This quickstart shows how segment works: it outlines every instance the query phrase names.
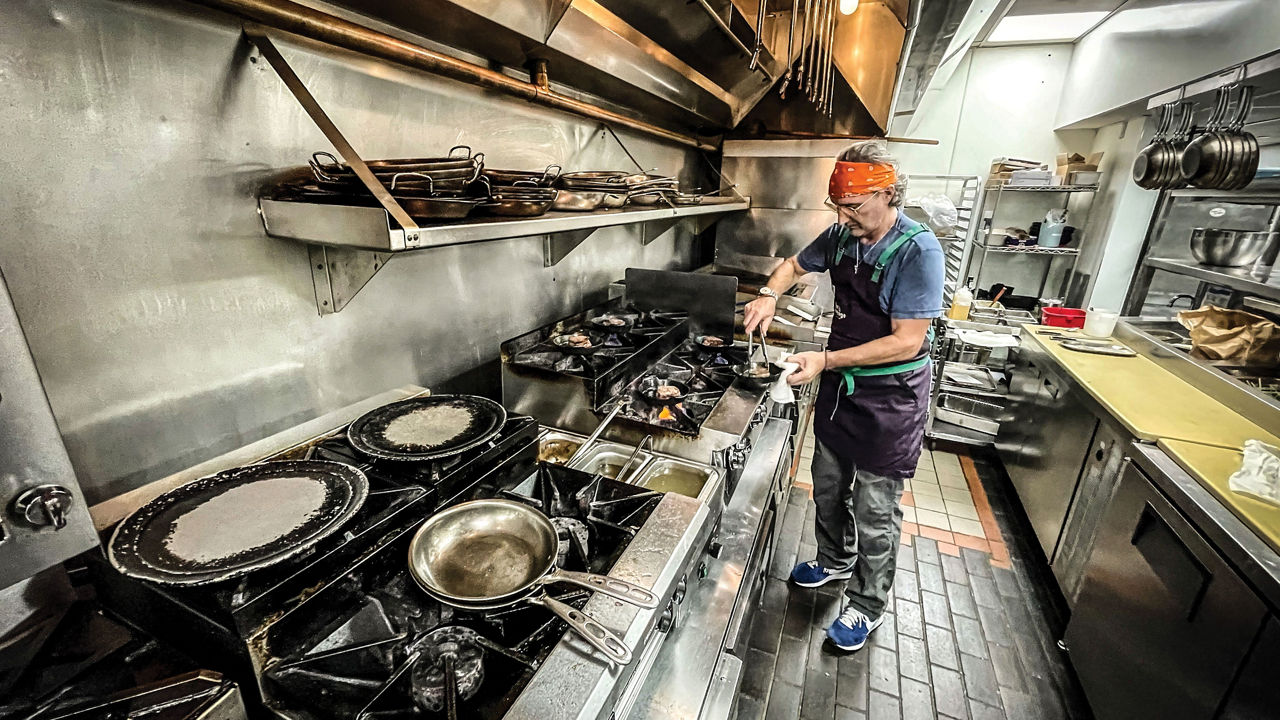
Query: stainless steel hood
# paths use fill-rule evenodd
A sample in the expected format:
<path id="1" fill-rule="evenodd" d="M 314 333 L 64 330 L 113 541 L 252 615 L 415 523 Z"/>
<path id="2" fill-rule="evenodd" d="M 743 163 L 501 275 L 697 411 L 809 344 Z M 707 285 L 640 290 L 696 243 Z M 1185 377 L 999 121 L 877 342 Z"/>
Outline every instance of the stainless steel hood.
<path id="1" fill-rule="evenodd" d="M 712 29 L 716 16 L 701 3 L 597 2 L 593 0 L 420 0 L 409 4 L 392 0 L 339 0 L 331 5 L 313 1 L 305 4 L 324 9 L 342 8 L 398 32 L 448 48 L 517 71 L 537 60 L 548 60 L 551 82 L 639 112 L 651 118 L 714 131 L 733 127 L 768 88 L 782 63 L 768 58 L 775 74 L 747 72 L 748 57 L 740 57 L 728 28 Z M 668 21 L 680 18 L 700 20 L 698 25 L 677 22 L 682 32 L 699 31 L 686 37 L 662 28 L 656 19 Z M 735 12 L 736 22 L 746 22 Z"/>

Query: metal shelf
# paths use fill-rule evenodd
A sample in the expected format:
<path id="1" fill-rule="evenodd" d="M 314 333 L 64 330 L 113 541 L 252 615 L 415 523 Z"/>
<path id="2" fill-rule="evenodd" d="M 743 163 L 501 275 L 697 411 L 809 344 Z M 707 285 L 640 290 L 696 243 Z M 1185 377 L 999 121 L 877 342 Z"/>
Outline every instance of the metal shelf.
<path id="1" fill-rule="evenodd" d="M 1099 185 L 1069 185 L 1047 186 L 1020 186 L 998 185 L 987 185 L 985 189 L 989 191 L 1008 192 L 1027 192 L 1050 193 L 1071 193 L 1086 192 L 1090 193 L 1098 191 Z"/>
<path id="2" fill-rule="evenodd" d="M 1018 254 L 1068 256 L 1078 254 L 1080 250 L 1074 247 L 1053 247 L 1031 246 L 988 246 L 975 242 L 975 247 L 984 252 L 1013 253 Z"/>
<path id="3" fill-rule="evenodd" d="M 326 245 L 352 247 L 381 252 L 397 252 L 518 237 L 592 231 L 604 227 L 676 220 L 744 211 L 750 209 L 750 198 L 733 198 L 690 206 L 628 208 L 587 212 L 549 212 L 541 216 L 524 218 L 478 216 L 461 221 L 421 226 L 410 233 L 396 226 L 382 207 L 351 206 L 265 199 L 260 200 L 259 205 L 267 234 L 273 237 Z"/>
<path id="4" fill-rule="evenodd" d="M 554 266 L 599 228 L 629 225 L 639 226 L 641 243 L 648 243 L 681 221 L 696 222 L 696 233 L 728 213 L 749 210 L 751 198 L 726 198 L 693 206 L 628 208 L 581 213 L 551 212 L 535 218 L 483 217 L 456 222 L 419 226 L 408 231 L 398 226 L 383 207 L 348 206 L 266 199 L 259 199 L 259 211 L 268 236 L 306 243 L 318 310 L 321 315 L 339 312 L 390 259 L 401 253 L 445 246 L 530 236 L 542 236 L 544 267 Z"/>
<path id="5" fill-rule="evenodd" d="M 1274 300 L 1280 300 L 1280 273 L 1269 272 L 1265 277 L 1254 276 L 1247 268 L 1221 268 L 1202 265 L 1181 260 L 1162 258 L 1149 258 L 1143 263 L 1148 267 L 1189 277 L 1215 285 L 1228 287 L 1239 292 L 1248 293 Z"/>

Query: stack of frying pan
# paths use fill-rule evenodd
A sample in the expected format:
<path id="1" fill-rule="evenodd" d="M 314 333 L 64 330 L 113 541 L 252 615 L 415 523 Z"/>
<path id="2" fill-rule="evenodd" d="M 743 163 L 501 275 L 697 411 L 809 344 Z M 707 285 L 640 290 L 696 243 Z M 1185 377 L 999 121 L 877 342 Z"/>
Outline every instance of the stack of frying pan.
<path id="1" fill-rule="evenodd" d="M 1259 158 L 1259 145 L 1255 135 L 1244 130 L 1245 121 L 1252 109 L 1254 87 L 1241 86 L 1235 114 L 1228 120 L 1232 92 L 1238 86 L 1232 85 L 1218 89 L 1214 110 L 1205 127 L 1197 130 L 1191 126 L 1192 103 L 1181 103 L 1181 120 L 1177 130 L 1169 134 L 1174 104 L 1164 105 L 1160 125 L 1152 142 L 1138 154 L 1133 166 L 1133 179 L 1139 186 L 1149 189 L 1176 189 L 1189 185 L 1203 189 L 1238 190 L 1247 186 L 1257 173 Z"/>
<path id="2" fill-rule="evenodd" d="M 445 157 L 374 160 L 365 162 L 367 166 L 410 216 L 416 219 L 440 220 L 465 218 L 480 204 L 480 200 L 466 196 L 466 187 L 478 178 L 483 166 L 483 154 L 473 154 L 468 146 L 455 146 Z M 309 200 L 324 200 L 326 194 L 334 201 L 372 203 L 370 193 L 352 168 L 328 152 L 316 152 L 309 162 L 314 181 L 298 188 Z"/>
<path id="3" fill-rule="evenodd" d="M 628 173 L 621 171 L 588 171 L 563 174 L 556 184 L 563 190 L 572 193 L 594 193 L 603 195 L 599 207 L 618 208 L 626 204 L 653 205 L 680 194 L 678 180 L 672 177 L 646 173 Z"/>
<path id="4" fill-rule="evenodd" d="M 550 165 L 542 171 L 496 170 L 484 169 L 476 186 L 477 192 L 485 196 L 485 202 L 480 206 L 482 211 L 493 215 L 519 217 L 532 217 L 544 214 L 556 201 L 558 193 L 551 185 L 559 174 L 560 166 Z"/>

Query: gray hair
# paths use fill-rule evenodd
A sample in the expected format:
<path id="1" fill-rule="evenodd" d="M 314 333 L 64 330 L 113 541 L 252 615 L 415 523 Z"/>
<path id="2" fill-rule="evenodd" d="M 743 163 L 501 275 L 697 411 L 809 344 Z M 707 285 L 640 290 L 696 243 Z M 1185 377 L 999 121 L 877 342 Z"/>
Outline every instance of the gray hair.
<path id="1" fill-rule="evenodd" d="M 900 169 L 898 161 L 889 151 L 885 143 L 878 140 L 868 140 L 855 143 L 841 152 L 837 159 L 843 162 L 853 162 L 890 165 L 897 176 L 897 181 L 894 186 L 894 194 L 890 201 L 891 206 L 898 207 L 903 204 L 907 187 L 907 179 Z"/>

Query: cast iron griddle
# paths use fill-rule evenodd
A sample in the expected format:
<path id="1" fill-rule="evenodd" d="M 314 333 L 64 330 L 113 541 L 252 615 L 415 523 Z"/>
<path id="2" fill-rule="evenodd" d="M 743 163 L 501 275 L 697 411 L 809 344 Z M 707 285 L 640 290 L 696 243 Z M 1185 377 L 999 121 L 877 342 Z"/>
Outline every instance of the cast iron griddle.
<path id="1" fill-rule="evenodd" d="M 436 395 L 405 400 L 377 408 L 353 422 L 348 429 L 348 440 L 356 450 L 373 458 L 386 460 L 425 461 L 435 460 L 458 454 L 488 441 L 500 432 L 506 420 L 506 410 L 499 404 L 486 398 L 467 395 Z M 436 421 L 431 432 L 425 433 L 417 443 L 404 436 L 403 423 L 416 413 L 426 413 L 447 421 L 447 425 Z M 395 435 L 397 427 L 401 428 L 401 435 Z"/>
<path id="2" fill-rule="evenodd" d="M 342 463 L 318 460 L 266 462 L 237 468 L 193 481 L 159 496 L 129 515 L 117 526 L 108 545 L 108 560 L 124 575 L 170 585 L 199 585 L 232 579 L 302 553 L 342 526 L 363 505 L 368 493 L 368 480 L 361 470 Z"/>

